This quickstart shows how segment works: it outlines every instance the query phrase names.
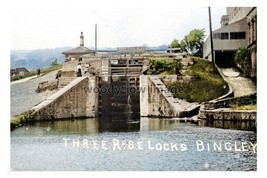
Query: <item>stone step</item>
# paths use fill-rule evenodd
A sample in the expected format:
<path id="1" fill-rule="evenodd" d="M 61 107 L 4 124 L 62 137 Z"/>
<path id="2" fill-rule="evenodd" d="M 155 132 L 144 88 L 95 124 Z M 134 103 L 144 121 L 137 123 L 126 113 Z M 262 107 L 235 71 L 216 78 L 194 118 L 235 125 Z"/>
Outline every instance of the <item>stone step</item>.
<path id="1" fill-rule="evenodd" d="M 183 109 L 184 107 L 184 110 L 191 110 L 198 106 L 198 104 L 196 103 L 190 103 L 184 100 L 178 99 L 176 97 L 176 101 L 180 104 Z"/>

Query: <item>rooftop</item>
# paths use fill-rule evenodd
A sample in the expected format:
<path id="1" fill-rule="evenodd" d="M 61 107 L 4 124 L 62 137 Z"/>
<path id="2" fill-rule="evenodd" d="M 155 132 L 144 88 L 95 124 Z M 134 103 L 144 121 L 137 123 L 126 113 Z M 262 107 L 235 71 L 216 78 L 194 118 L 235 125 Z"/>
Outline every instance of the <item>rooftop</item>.
<path id="1" fill-rule="evenodd" d="M 88 48 L 87 48 L 83 46 L 80 46 L 75 48 L 62 52 L 62 54 L 87 54 L 93 52 L 93 51 Z"/>

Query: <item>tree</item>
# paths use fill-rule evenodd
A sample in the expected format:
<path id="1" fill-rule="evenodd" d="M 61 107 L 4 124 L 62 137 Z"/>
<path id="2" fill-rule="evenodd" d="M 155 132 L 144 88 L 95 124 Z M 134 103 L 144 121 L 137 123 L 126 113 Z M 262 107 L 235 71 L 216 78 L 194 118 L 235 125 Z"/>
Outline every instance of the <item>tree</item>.
<path id="1" fill-rule="evenodd" d="M 251 65 L 250 50 L 246 48 L 241 48 L 237 50 L 234 56 L 234 61 L 237 66 L 243 70 L 243 71 L 246 75 L 250 76 L 251 69 Z"/>
<path id="2" fill-rule="evenodd" d="M 50 66 L 53 67 L 58 65 L 57 60 L 57 58 L 55 58 L 55 60 L 50 63 Z"/>
<path id="3" fill-rule="evenodd" d="M 196 56 L 201 57 L 203 52 L 203 47 L 205 35 L 204 33 L 205 33 L 204 29 L 195 29 L 191 31 L 190 32 L 190 33 L 184 37 L 184 38 L 181 43 L 182 48 L 190 54 L 194 56 Z"/>
<path id="4" fill-rule="evenodd" d="M 186 44 L 184 40 L 182 40 L 180 44 L 181 48 L 181 51 L 186 51 L 187 52 L 186 48 Z"/>
<path id="5" fill-rule="evenodd" d="M 171 48 L 180 48 L 181 47 L 178 40 L 176 39 L 174 39 L 169 46 Z"/>

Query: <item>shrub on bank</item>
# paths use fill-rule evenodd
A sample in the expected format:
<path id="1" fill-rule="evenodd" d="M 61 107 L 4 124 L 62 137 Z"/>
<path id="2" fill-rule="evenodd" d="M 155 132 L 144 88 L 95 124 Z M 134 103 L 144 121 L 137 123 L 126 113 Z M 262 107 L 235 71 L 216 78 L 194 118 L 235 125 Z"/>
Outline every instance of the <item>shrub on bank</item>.
<path id="1" fill-rule="evenodd" d="M 171 74 L 178 74 L 182 67 L 182 66 L 181 62 L 172 58 L 166 58 L 154 57 L 149 59 L 149 69 L 147 73 L 147 74 L 151 75 L 155 75 L 160 74 L 158 75 Z"/>
<path id="2" fill-rule="evenodd" d="M 251 74 L 251 65 L 250 50 L 246 48 L 241 48 L 237 50 L 234 56 L 234 61 L 238 68 L 242 70 L 246 76 L 250 76 Z"/>
<path id="3" fill-rule="evenodd" d="M 16 116 L 16 118 L 12 119 L 10 122 L 10 129 L 12 130 L 21 125 L 25 123 L 30 122 L 33 120 L 33 115 L 34 111 L 33 110 L 29 110 L 29 111 L 24 112 Z"/>

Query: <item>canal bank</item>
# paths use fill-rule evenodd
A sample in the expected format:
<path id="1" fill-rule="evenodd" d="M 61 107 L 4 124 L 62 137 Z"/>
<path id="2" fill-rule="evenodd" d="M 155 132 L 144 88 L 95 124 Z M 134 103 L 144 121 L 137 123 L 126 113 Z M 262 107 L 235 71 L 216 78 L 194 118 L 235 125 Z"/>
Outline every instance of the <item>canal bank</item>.
<path id="1" fill-rule="evenodd" d="M 257 102 L 257 93 L 256 86 L 252 83 L 251 79 L 240 76 L 239 72 L 232 68 L 221 68 L 217 67 L 218 70 L 223 79 L 228 83 L 229 87 L 229 92 L 223 96 L 213 100 L 203 103 L 200 109 L 199 114 L 199 119 L 212 120 L 222 120 L 252 122 L 257 123 L 257 112 L 256 108 Z M 234 108 L 245 108 L 244 110 Z M 249 109 L 243 106 L 250 106 Z M 250 110 L 250 107 L 255 108 Z"/>

